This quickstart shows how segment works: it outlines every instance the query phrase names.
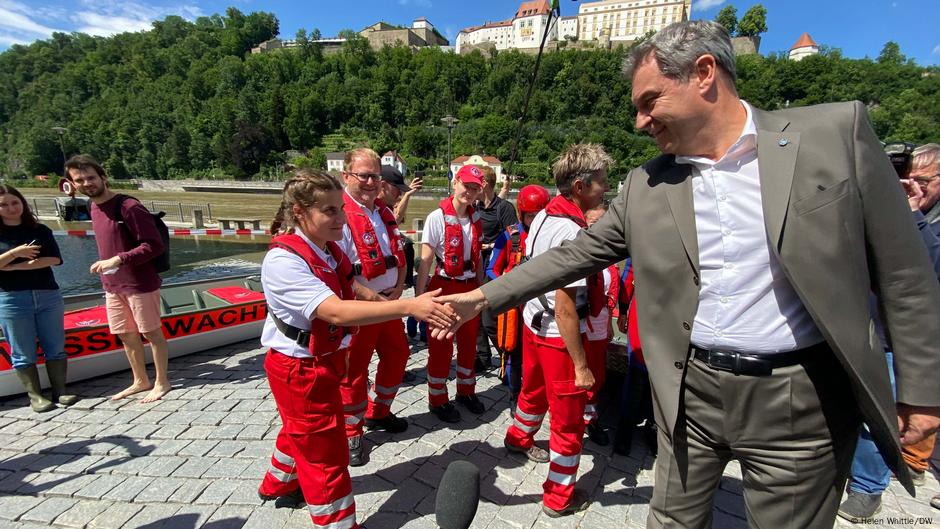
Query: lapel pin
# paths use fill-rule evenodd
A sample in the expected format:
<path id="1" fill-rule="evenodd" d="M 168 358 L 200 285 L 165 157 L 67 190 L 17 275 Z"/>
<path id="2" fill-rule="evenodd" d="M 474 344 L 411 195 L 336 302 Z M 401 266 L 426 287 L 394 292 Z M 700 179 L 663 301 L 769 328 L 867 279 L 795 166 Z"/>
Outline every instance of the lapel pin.
<path id="1" fill-rule="evenodd" d="M 782 147 L 784 147 L 789 144 L 789 140 L 785 138 L 783 138 L 779 140 L 778 145 Z"/>

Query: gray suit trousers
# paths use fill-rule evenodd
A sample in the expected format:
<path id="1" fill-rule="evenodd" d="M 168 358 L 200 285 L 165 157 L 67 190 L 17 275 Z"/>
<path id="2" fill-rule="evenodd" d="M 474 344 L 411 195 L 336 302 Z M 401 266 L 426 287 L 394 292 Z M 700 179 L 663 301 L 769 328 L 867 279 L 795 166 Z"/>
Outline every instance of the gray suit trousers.
<path id="1" fill-rule="evenodd" d="M 750 376 L 715 370 L 696 359 L 689 358 L 673 445 L 660 428 L 654 487 L 647 528 L 708 529 L 712 527 L 713 499 L 728 461 L 739 460 L 741 467 L 746 512 L 749 527 L 757 529 L 831 529 L 850 468 L 860 425 L 857 407 L 847 376 L 827 347 L 823 347 L 820 355 L 801 364 L 775 369 L 770 376 Z"/>

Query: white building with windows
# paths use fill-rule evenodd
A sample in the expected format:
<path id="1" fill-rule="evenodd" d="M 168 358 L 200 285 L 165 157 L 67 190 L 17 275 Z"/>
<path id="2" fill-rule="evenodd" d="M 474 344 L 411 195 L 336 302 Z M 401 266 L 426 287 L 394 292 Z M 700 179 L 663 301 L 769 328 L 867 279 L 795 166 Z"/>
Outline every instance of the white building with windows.
<path id="1" fill-rule="evenodd" d="M 559 41 L 564 41 L 569 37 L 574 38 L 578 37 L 578 16 L 564 16 L 558 22 L 558 35 L 557 37 Z"/>
<path id="2" fill-rule="evenodd" d="M 381 156 L 381 164 L 394 167 L 400 171 L 403 176 L 407 174 L 407 170 L 408 166 L 398 153 L 395 151 L 389 151 Z"/>
<path id="3" fill-rule="evenodd" d="M 513 19 L 495 22 L 488 22 L 482 25 L 463 29 L 458 35 L 456 42 L 456 52 L 466 51 L 469 46 L 492 46 L 499 50 L 510 49 L 538 49 L 549 17 L 550 8 L 548 0 L 532 0 L 521 3 Z M 552 24 L 548 38 L 549 42 L 558 40 L 558 24 Z"/>
<path id="4" fill-rule="evenodd" d="M 569 40 L 588 41 L 601 41 L 609 43 L 629 43 L 651 31 L 655 32 L 675 22 L 689 20 L 692 0 L 600 0 L 581 3 L 577 16 L 567 16 L 553 21 L 549 31 L 547 43 Z M 517 49 L 538 49 L 549 18 L 550 9 L 549 0 L 531 0 L 522 2 L 512 19 L 470 27 L 461 30 L 456 40 L 456 53 L 467 52 L 474 48 Z"/>
<path id="5" fill-rule="evenodd" d="M 578 17 L 578 40 L 586 41 L 599 40 L 606 36 L 612 42 L 624 41 L 629 42 L 641 37 L 651 31 L 656 32 L 675 22 L 688 20 L 691 13 L 691 0 L 602 0 L 594 2 L 585 2 L 580 5 Z"/>

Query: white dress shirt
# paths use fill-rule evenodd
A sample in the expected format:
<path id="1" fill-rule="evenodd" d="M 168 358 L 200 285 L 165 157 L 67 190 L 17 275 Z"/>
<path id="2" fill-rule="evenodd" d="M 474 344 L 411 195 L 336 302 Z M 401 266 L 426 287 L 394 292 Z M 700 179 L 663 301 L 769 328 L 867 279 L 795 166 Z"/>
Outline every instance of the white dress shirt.
<path id="1" fill-rule="evenodd" d="M 280 320 L 292 326 L 303 329 L 310 329 L 314 312 L 322 302 L 335 294 L 332 289 L 312 273 L 309 267 L 301 257 L 289 251 L 279 248 L 268 250 L 262 264 L 261 280 L 269 310 L 275 314 Z M 269 314 L 264 323 L 261 339 L 263 345 L 288 356 L 300 358 L 312 356 L 307 348 L 302 347 L 279 331 Z M 335 269 L 337 264 L 330 254 L 320 249 L 310 241 L 301 231 L 295 231 L 331 268 Z M 348 347 L 351 338 L 348 334 L 343 340 L 340 347 Z"/>
<path id="2" fill-rule="evenodd" d="M 376 206 L 371 211 L 366 207 L 350 196 L 355 204 L 357 204 L 370 220 L 374 230 L 383 256 L 392 255 L 390 240 L 386 226 L 381 217 L 380 209 Z M 385 273 L 368 281 L 364 276 L 357 276 L 357 281 L 375 292 L 379 292 L 396 287 L 398 282 L 398 267 L 387 268 Z M 337 243 L 354 265 L 361 263 L 356 246 L 348 223 L 343 228 L 343 239 Z M 353 212 L 347 212 L 348 216 Z"/>
<path id="3" fill-rule="evenodd" d="M 693 197 L 701 276 L 698 307 L 691 334 L 691 344 L 702 348 L 759 353 L 777 353 L 803 348 L 823 341 L 823 337 L 785 276 L 778 260 L 771 248 L 764 221 L 757 153 L 757 131 L 750 106 L 742 101 L 747 113 L 747 120 L 739 138 L 717 162 L 703 157 L 688 156 L 676 157 L 676 163 L 692 165 Z"/>

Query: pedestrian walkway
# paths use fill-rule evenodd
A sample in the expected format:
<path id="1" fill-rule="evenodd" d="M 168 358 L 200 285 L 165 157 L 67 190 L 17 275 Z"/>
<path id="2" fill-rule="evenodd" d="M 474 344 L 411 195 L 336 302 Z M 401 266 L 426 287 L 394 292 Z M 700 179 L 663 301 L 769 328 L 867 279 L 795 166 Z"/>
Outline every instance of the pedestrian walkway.
<path id="1" fill-rule="evenodd" d="M 267 467 L 279 421 L 262 369 L 264 353 L 256 340 L 172 360 L 169 367 L 174 389 L 165 400 L 145 405 L 136 400 L 111 401 L 106 397 L 128 385 L 128 371 L 72 385 L 85 398 L 75 406 L 40 415 L 30 412 L 24 397 L 0 401 L 0 529 L 54 527 L 205 529 L 279 529 L 312 527 L 306 510 L 277 509 L 259 500 L 255 491 Z M 594 502 L 584 514 L 554 520 L 542 514 L 539 501 L 547 467 L 506 455 L 502 438 L 510 421 L 507 394 L 493 373 L 482 377 L 476 386 L 489 411 L 475 418 L 462 408 L 463 421 L 455 425 L 445 425 L 427 412 L 426 349 L 413 354 L 408 364 L 415 381 L 403 385 L 392 411 L 408 419 L 411 427 L 398 437 L 376 432 L 366 434 L 370 463 L 352 471 L 359 521 L 367 529 L 434 528 L 435 488 L 450 461 L 466 459 L 480 468 L 482 497 L 473 528 L 644 528 L 653 481 L 652 459 L 641 443 L 634 444 L 630 457 L 613 456 L 609 447 L 601 448 L 586 441 L 579 474 L 579 487 L 589 490 Z M 922 516 L 940 520 L 927 501 L 939 490 L 932 478 L 915 501 L 894 482 L 886 493 L 880 523 L 865 527 L 910 527 Z M 715 528 L 746 528 L 739 467 L 730 466 L 715 499 Z M 601 419 L 609 424 L 616 420 L 614 407 L 608 406 Z M 547 422 L 536 442 L 547 448 Z M 888 523 L 888 517 L 911 518 L 911 523 Z M 840 521 L 836 527 L 852 527 Z"/>

